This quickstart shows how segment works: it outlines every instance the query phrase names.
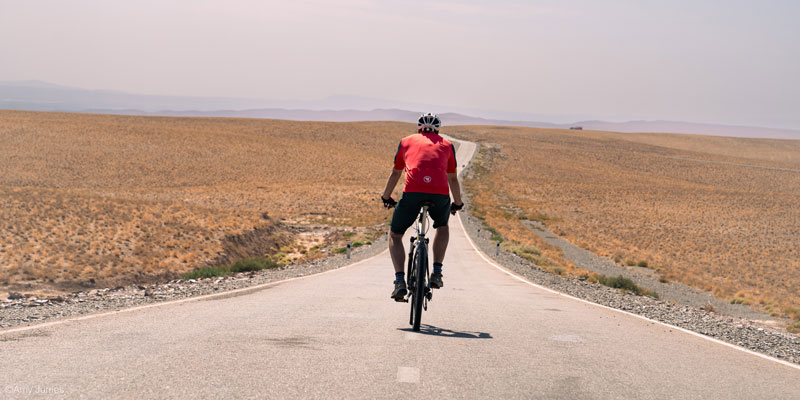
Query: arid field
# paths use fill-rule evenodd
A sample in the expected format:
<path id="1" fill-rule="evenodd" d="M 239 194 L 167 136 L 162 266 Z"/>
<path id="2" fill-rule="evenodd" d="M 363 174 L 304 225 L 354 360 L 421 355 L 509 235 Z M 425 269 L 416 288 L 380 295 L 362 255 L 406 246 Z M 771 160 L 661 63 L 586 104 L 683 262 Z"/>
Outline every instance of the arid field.
<path id="1" fill-rule="evenodd" d="M 627 134 L 604 132 L 552 130 L 525 128 L 459 127 L 450 132 L 458 137 L 479 142 L 482 148 L 474 177 L 465 184 L 472 191 L 473 211 L 508 240 L 508 246 L 529 245 L 540 248 L 544 262 L 556 273 L 582 273 L 558 258 L 558 253 L 546 258 L 548 249 L 523 224 L 525 220 L 542 220 L 550 229 L 582 247 L 628 265 L 641 263 L 659 272 L 664 279 L 682 282 L 736 302 L 750 303 L 773 313 L 800 318 L 800 141 L 661 134 Z"/>
<path id="2" fill-rule="evenodd" d="M 56 289 L 141 282 L 175 277 L 199 267 L 232 262 L 241 257 L 270 255 L 285 261 L 322 256 L 348 240 L 366 242 L 383 229 L 390 214 L 380 207 L 378 197 L 390 169 L 399 138 L 413 132 L 413 125 L 394 123 L 316 123 L 243 119 L 142 117 L 0 111 L 0 290 Z"/>
<path id="3" fill-rule="evenodd" d="M 324 123 L 245 119 L 145 117 L 0 111 L 0 290 L 72 290 L 77 287 L 109 286 L 174 278 L 200 267 L 229 264 L 241 258 L 268 255 L 283 262 L 319 257 L 341 248 L 347 240 L 366 243 L 384 230 L 390 213 L 381 208 L 377 198 L 391 167 L 398 139 L 414 131 L 413 125 L 397 123 Z M 736 302 L 748 303 L 779 315 L 800 316 L 800 141 L 660 134 L 635 134 L 500 127 L 444 127 L 443 133 L 478 142 L 482 148 L 464 188 L 471 193 L 469 209 L 505 240 L 503 245 L 557 274 L 584 274 L 531 231 L 525 220 L 539 220 L 575 244 L 625 264 L 645 264 L 669 280 L 682 282 Z"/>

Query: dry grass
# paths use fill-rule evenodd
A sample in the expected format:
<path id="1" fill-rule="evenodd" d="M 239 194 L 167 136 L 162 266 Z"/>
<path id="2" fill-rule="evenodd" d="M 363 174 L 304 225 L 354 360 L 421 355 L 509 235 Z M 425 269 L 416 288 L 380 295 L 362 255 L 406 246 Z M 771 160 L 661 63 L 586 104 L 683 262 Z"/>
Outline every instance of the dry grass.
<path id="1" fill-rule="evenodd" d="M 492 240 L 500 241 L 502 247 L 532 262 L 541 268 L 559 275 L 572 275 L 585 274 L 588 272 L 578 268 L 571 262 L 563 258 L 563 252 L 558 248 L 548 244 L 538 236 L 532 233 L 523 221 L 528 218 L 526 212 L 509 199 L 507 193 L 501 183 L 492 177 L 492 172 L 506 157 L 496 146 L 491 145 L 482 147 L 473 161 L 470 176 L 464 181 L 464 188 L 470 195 L 470 213 L 483 220 L 485 227 L 492 232 Z"/>
<path id="2" fill-rule="evenodd" d="M 789 315 L 788 311 L 800 304 L 800 171 L 800 141 L 727 138 L 703 136 L 659 134 L 628 134 L 516 128 L 460 127 L 448 133 L 482 143 L 485 172 L 467 183 L 481 214 L 503 235 L 532 238 L 520 229 L 519 218 L 538 219 L 575 244 L 622 263 L 626 260 L 658 270 L 665 279 L 681 282 L 706 290 L 726 299 L 752 303 L 776 314 Z"/>
<path id="3" fill-rule="evenodd" d="M 0 222 L 0 285 L 22 288 L 27 284 L 47 283 L 51 286 L 67 288 L 77 285 L 116 284 L 176 277 L 203 265 L 234 261 L 252 251 L 277 254 L 283 261 L 321 256 L 327 247 L 345 243 L 344 232 L 357 228 L 357 238 L 368 239 L 390 218 L 377 199 L 391 167 L 391 160 L 399 139 L 413 131 L 413 125 L 396 123 L 319 123 L 241 119 L 141 117 L 0 111 Z"/>

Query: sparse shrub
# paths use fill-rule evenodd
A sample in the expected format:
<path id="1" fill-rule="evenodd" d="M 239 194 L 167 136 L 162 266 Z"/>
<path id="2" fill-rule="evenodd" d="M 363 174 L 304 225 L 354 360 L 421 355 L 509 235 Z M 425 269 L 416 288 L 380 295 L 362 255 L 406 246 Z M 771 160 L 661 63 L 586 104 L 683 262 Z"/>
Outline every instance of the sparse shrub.
<path id="1" fill-rule="evenodd" d="M 233 273 L 255 271 L 266 269 L 278 268 L 283 265 L 278 263 L 271 258 L 248 258 L 235 262 L 230 268 L 230 272 Z"/>
<path id="2" fill-rule="evenodd" d="M 274 254 L 273 259 L 278 261 L 280 263 L 284 264 L 288 264 L 289 262 L 287 255 L 283 252 L 279 252 Z"/>
<path id="3" fill-rule="evenodd" d="M 347 250 L 347 248 L 345 247 L 341 247 L 337 248 L 334 248 L 332 251 L 337 254 L 345 253 Z"/>
<path id="4" fill-rule="evenodd" d="M 626 265 L 629 266 L 635 266 L 636 264 L 637 263 L 633 260 L 629 260 L 631 259 L 627 260 L 626 261 Z"/>
<path id="5" fill-rule="evenodd" d="M 312 247 L 308 250 L 308 254 L 311 255 L 312 255 L 318 252 L 323 247 L 319 244 Z"/>
<path id="6" fill-rule="evenodd" d="M 616 277 L 610 277 L 600 274 L 596 274 L 594 277 L 598 283 L 614 288 L 621 289 L 641 296 L 641 295 L 659 298 L 657 293 L 638 286 L 630 279 L 620 275 Z"/>
<path id="7" fill-rule="evenodd" d="M 490 240 L 494 242 L 498 241 L 502 243 L 504 240 L 503 236 L 496 230 L 494 228 L 490 227 L 487 226 L 486 228 L 491 234 Z"/>
<path id="8" fill-rule="evenodd" d="M 707 312 L 712 312 L 716 313 L 716 310 L 714 306 L 710 304 L 707 304 L 699 308 Z"/>
<path id="9" fill-rule="evenodd" d="M 182 279 L 186 280 L 193 279 L 207 278 L 228 275 L 231 271 L 227 268 L 221 267 L 213 267 L 209 268 L 203 268 L 192 271 L 183 275 Z"/>
<path id="10" fill-rule="evenodd" d="M 731 299 L 730 303 L 732 304 L 736 304 L 751 305 L 752 303 L 752 301 L 746 298 L 737 296 L 732 299 Z"/>
<path id="11" fill-rule="evenodd" d="M 546 214 L 536 212 L 538 213 L 532 213 L 525 216 L 524 215 L 525 219 L 532 220 L 544 223 L 546 221 L 552 220 L 551 219 L 551 217 Z"/>
<path id="12" fill-rule="evenodd" d="M 648 265 L 647 261 L 642 260 L 644 261 L 639 261 L 637 265 L 638 267 L 647 268 L 648 266 Z"/>
<path id="13" fill-rule="evenodd" d="M 535 262 L 536 257 L 541 256 L 541 251 L 532 246 L 524 245 L 518 243 L 514 243 L 514 244 L 506 246 L 504 245 L 508 250 L 515 254 L 519 256 Z"/>
<path id="14" fill-rule="evenodd" d="M 789 317 L 795 320 L 800 321 L 800 307 L 795 307 L 789 306 L 791 307 L 785 307 L 783 310 Z"/>
<path id="15" fill-rule="evenodd" d="M 520 250 L 523 254 L 532 254 L 537 256 L 541 255 L 541 251 L 535 248 L 527 246 L 522 246 Z"/>
<path id="16" fill-rule="evenodd" d="M 229 275 L 234 273 L 255 271 L 280 267 L 284 265 L 277 262 L 270 257 L 265 257 L 263 258 L 249 258 L 240 260 L 228 267 L 212 267 L 197 269 L 183 275 L 182 279 L 186 280 L 191 279 L 195 279 L 206 278 Z"/>
<path id="17" fill-rule="evenodd" d="M 356 241 L 352 242 L 351 246 L 354 248 L 360 247 L 364 245 L 364 243 L 360 241 Z"/>
<path id="18" fill-rule="evenodd" d="M 597 275 L 597 281 L 603 285 L 624 290 L 633 291 L 638 288 L 632 280 L 624 277 L 620 275 L 616 277 L 610 277 L 603 275 Z"/>
<path id="19" fill-rule="evenodd" d="M 659 277 L 659 282 L 662 283 L 667 283 L 670 281 L 667 278 L 663 277 Z"/>

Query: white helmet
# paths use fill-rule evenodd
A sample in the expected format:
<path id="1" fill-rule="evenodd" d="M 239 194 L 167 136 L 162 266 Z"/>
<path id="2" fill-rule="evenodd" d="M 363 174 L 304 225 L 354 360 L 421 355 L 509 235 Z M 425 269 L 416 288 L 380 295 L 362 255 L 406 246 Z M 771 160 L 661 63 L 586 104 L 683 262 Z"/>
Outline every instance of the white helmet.
<path id="1" fill-rule="evenodd" d="M 441 121 L 437 115 L 430 113 L 420 115 L 418 122 L 418 129 L 419 129 L 425 132 L 430 132 L 432 131 L 438 133 L 441 125 Z"/>

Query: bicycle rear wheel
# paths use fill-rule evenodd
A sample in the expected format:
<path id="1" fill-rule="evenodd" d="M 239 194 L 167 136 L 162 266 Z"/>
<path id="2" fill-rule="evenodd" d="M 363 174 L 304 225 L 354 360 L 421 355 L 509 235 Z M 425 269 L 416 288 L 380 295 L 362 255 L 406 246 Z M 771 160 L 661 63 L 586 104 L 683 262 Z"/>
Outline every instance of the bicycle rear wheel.
<path id="1" fill-rule="evenodd" d="M 425 300 L 425 294 L 427 262 L 427 250 L 425 245 L 421 243 L 417 246 L 414 263 L 415 275 L 415 283 L 414 292 L 412 295 L 412 325 L 414 331 L 419 331 L 421 324 L 421 317 L 423 308 L 423 304 Z"/>

